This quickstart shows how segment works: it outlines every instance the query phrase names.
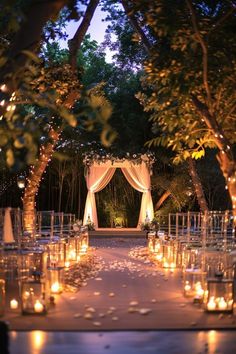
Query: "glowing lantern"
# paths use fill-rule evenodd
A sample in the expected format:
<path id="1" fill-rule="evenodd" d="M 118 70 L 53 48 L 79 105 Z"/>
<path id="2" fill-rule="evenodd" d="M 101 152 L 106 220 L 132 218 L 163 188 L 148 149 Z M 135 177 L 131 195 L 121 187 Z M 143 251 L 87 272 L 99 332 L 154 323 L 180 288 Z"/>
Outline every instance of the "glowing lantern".
<path id="1" fill-rule="evenodd" d="M 177 244 L 173 241 L 166 241 L 163 246 L 163 255 L 162 262 L 163 268 L 170 268 L 168 269 L 173 270 L 176 268 L 177 252 Z"/>
<path id="2" fill-rule="evenodd" d="M 185 269 L 183 275 L 184 296 L 189 297 L 193 297 L 195 303 L 196 302 L 202 302 L 203 300 L 206 283 L 206 272 L 204 272 L 200 269 L 196 268 L 191 268 L 189 269 Z"/>
<path id="3" fill-rule="evenodd" d="M 58 242 L 50 242 L 48 245 L 48 267 L 63 267 L 65 266 L 66 256 L 66 244 L 65 240 L 61 240 Z"/>
<path id="4" fill-rule="evenodd" d="M 88 249 L 89 242 L 89 238 L 87 228 L 83 229 L 82 227 L 81 234 L 79 236 L 79 254 L 82 255 L 86 254 Z"/>
<path id="5" fill-rule="evenodd" d="M 70 262 L 70 264 L 77 261 L 77 256 L 79 253 L 79 238 L 77 237 L 71 237 L 68 239 L 68 243 L 66 245 L 66 262 Z"/>
<path id="6" fill-rule="evenodd" d="M 21 282 L 21 296 L 22 314 L 36 314 L 45 315 L 47 312 L 47 306 L 46 308 L 47 301 L 45 287 L 45 282 L 41 280 L 35 280 L 29 279 L 31 280 L 26 280 Z"/>
<path id="7" fill-rule="evenodd" d="M 64 281 L 64 268 L 62 267 L 50 267 L 52 268 L 48 268 L 48 272 L 47 274 L 49 283 L 49 287 L 51 294 L 58 294 L 62 292 L 63 291 Z"/>
<path id="8" fill-rule="evenodd" d="M 234 300 L 234 283 L 232 279 L 224 279 L 222 275 L 222 277 L 209 278 L 207 281 L 207 290 L 205 293 L 204 300 L 205 310 L 209 312 L 233 312 Z"/>

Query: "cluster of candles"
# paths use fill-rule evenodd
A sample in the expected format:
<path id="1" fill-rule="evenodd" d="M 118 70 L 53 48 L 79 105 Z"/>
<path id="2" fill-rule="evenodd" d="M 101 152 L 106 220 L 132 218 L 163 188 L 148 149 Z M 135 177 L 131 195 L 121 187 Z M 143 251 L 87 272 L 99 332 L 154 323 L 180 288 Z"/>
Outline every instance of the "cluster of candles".
<path id="1" fill-rule="evenodd" d="M 231 310 L 233 303 L 233 299 L 226 301 L 224 297 L 218 297 L 216 298 L 213 296 L 212 295 L 207 303 L 207 310 L 210 311 L 214 311 L 218 310 L 220 311 Z"/>
<path id="2" fill-rule="evenodd" d="M 203 265 L 204 252 L 187 246 L 179 243 L 177 241 L 158 237 L 155 232 L 150 232 L 148 236 L 148 248 L 151 259 L 155 261 L 165 269 L 168 269 L 173 272 L 175 268 L 179 267 L 182 271 L 183 283 L 183 290 L 184 296 L 192 298 L 194 303 L 203 304 L 204 308 L 207 312 L 232 312 L 234 304 L 234 285 L 232 277 L 231 278 L 223 272 L 220 275 L 216 272 L 214 277 L 211 277 Z M 218 267 L 217 261 L 220 254 L 215 251 L 215 254 L 213 251 L 213 257 Z"/>
<path id="3" fill-rule="evenodd" d="M 64 286 L 64 270 L 69 268 L 73 264 L 79 261 L 83 255 L 85 255 L 88 249 L 88 234 L 85 232 L 65 240 L 61 240 L 57 242 L 49 242 L 44 250 L 39 252 L 27 252 L 17 255 L 19 260 L 17 271 L 20 281 L 15 278 L 11 280 L 19 288 L 15 293 L 15 297 L 10 297 L 12 293 L 11 291 L 7 292 L 7 298 L 5 295 L 6 282 L 0 279 L 0 316 L 4 313 L 5 296 L 11 310 L 16 311 L 21 309 L 23 314 L 46 314 L 48 305 L 51 301 L 55 301 L 53 295 L 62 293 Z"/>

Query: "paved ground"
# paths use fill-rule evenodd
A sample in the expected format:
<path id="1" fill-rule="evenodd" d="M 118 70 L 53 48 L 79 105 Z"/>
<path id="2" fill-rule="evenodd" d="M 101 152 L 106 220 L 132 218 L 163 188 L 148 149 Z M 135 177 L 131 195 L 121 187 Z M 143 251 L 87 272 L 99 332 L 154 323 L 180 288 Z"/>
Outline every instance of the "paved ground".
<path id="1" fill-rule="evenodd" d="M 105 354 L 179 354 L 234 354 L 236 351 L 235 331 L 212 331 L 166 331 L 112 332 L 44 332 L 40 331 L 24 332 L 12 332 L 10 336 L 11 340 L 10 350 L 10 354 Z"/>
<path id="2" fill-rule="evenodd" d="M 94 278 L 89 280 L 77 293 L 64 293 L 58 297 L 56 307 L 51 310 L 46 317 L 28 316 L 23 317 L 19 314 L 8 313 L 3 320 L 8 320 L 11 330 L 28 330 L 67 331 L 114 330 L 118 331 L 123 330 L 197 329 L 236 329 L 236 315 L 224 315 L 206 314 L 200 307 L 193 305 L 191 301 L 182 296 L 181 287 L 181 279 L 179 271 L 173 273 L 159 269 L 151 263 L 146 263 L 142 260 L 129 257 L 129 250 L 135 246 L 145 246 L 146 240 L 142 239 L 130 239 L 118 238 L 112 239 L 93 239 L 90 245 L 98 247 L 94 252 L 101 263 L 101 271 Z"/>

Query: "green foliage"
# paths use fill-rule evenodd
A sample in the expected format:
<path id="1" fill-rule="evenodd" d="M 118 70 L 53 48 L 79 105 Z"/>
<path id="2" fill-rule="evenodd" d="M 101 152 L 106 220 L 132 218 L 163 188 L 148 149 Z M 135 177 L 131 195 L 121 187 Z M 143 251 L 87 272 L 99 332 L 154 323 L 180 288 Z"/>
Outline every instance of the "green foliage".
<path id="1" fill-rule="evenodd" d="M 208 49 L 207 58 L 207 78 L 203 77 L 203 59 L 202 50 L 199 40 L 194 31 L 189 10 L 186 1 L 167 1 L 157 0 L 152 2 L 140 1 L 135 3 L 144 18 L 143 22 L 145 23 L 152 39 L 153 49 L 149 58 L 145 64 L 146 75 L 143 79 L 143 88 L 151 90 L 151 94 L 147 91 L 137 95 L 146 112 L 150 113 L 154 131 L 157 136 L 148 142 L 148 146 L 157 146 L 162 145 L 171 148 L 176 154 L 175 162 L 179 162 L 191 157 L 198 159 L 205 155 L 205 149 L 215 147 L 213 132 L 207 129 L 192 101 L 192 95 L 194 95 L 209 108 L 211 113 L 215 116 L 219 125 L 224 131 L 226 136 L 231 143 L 236 143 L 235 130 L 235 68 L 236 70 L 234 32 L 235 26 L 233 13 L 223 20 L 224 16 L 232 10 L 230 2 L 220 1 L 200 1 L 194 2 L 195 12 L 200 34 L 207 44 Z M 211 93 L 211 103 L 206 93 L 206 79 Z M 161 133 L 157 132 L 161 129 Z"/>

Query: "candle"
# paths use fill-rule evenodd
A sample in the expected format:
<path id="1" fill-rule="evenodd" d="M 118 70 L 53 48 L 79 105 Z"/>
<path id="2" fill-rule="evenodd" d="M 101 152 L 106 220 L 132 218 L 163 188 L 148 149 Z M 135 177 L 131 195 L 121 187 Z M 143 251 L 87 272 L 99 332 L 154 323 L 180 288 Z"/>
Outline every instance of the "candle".
<path id="1" fill-rule="evenodd" d="M 169 267 L 169 263 L 165 261 L 163 264 L 164 269 L 165 268 L 168 268 Z"/>
<path id="2" fill-rule="evenodd" d="M 69 258 L 70 260 L 74 260 L 76 258 L 76 254 L 75 250 L 71 250 L 69 253 Z"/>
<path id="3" fill-rule="evenodd" d="M 184 289 L 187 293 L 188 292 L 191 290 L 191 287 L 188 281 L 187 280 L 184 288 Z"/>
<path id="4" fill-rule="evenodd" d="M 227 304 L 224 298 L 222 297 L 221 296 L 218 300 L 217 298 L 218 302 L 218 306 L 219 310 L 226 310 L 227 308 Z"/>
<path id="5" fill-rule="evenodd" d="M 203 290 L 200 282 L 197 282 L 195 286 L 195 292 L 197 297 L 199 298 L 203 296 L 204 294 L 204 290 Z"/>
<path id="6" fill-rule="evenodd" d="M 10 302 L 10 307 L 13 311 L 13 309 L 17 309 L 18 307 L 18 301 L 16 299 L 12 299 Z"/>
<path id="7" fill-rule="evenodd" d="M 44 308 L 43 304 L 38 300 L 37 299 L 34 305 L 34 310 L 36 313 L 40 313 L 43 312 Z"/>
<path id="8" fill-rule="evenodd" d="M 162 254 L 157 254 L 156 257 L 157 260 L 160 261 L 161 261 L 162 257 Z"/>
<path id="9" fill-rule="evenodd" d="M 70 262 L 69 261 L 65 261 L 65 267 L 68 268 L 69 268 L 70 264 Z"/>
<path id="10" fill-rule="evenodd" d="M 208 303 L 207 304 L 207 309 L 210 311 L 214 311 L 216 308 L 216 303 L 214 297 L 215 296 L 211 297 Z"/>
<path id="11" fill-rule="evenodd" d="M 59 282 L 56 282 L 52 284 L 51 287 L 51 291 L 54 293 L 58 293 L 60 290 L 60 286 Z"/>
<path id="12" fill-rule="evenodd" d="M 28 291 L 26 291 L 23 293 L 23 297 L 25 300 L 29 299 L 30 295 L 30 292 Z"/>

